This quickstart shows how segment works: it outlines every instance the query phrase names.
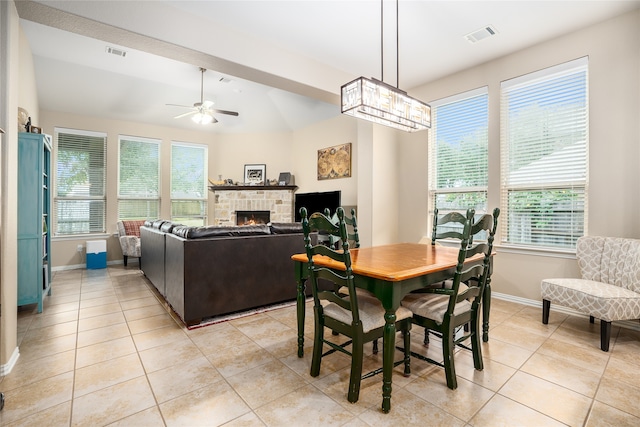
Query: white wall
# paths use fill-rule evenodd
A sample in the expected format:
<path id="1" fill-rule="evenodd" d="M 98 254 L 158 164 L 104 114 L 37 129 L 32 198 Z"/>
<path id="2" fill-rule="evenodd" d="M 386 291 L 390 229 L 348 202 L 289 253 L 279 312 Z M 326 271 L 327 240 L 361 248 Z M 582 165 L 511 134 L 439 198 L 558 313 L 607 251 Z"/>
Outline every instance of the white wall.
<path id="1" fill-rule="evenodd" d="M 240 182 L 244 182 L 244 164 L 266 164 L 266 179 L 278 179 L 279 173 L 289 171 L 293 162 L 292 149 L 292 142 L 293 136 L 291 132 L 282 132 L 280 133 L 248 134 L 222 134 L 218 136 L 218 140 L 215 146 L 215 151 L 209 154 L 213 157 L 214 169 L 210 171 L 210 177 L 216 181 L 221 174 L 223 179 L 229 179 Z"/>
<path id="2" fill-rule="evenodd" d="M 398 160 L 398 140 L 400 132 L 391 128 L 373 125 L 373 157 L 371 165 L 372 171 L 371 175 L 372 183 L 372 218 L 371 229 L 372 245 L 378 245 L 389 244 L 398 242 L 399 236 L 399 213 L 403 208 L 399 205 L 398 184 L 399 170 L 400 166 Z"/>
<path id="3" fill-rule="evenodd" d="M 350 206 L 358 205 L 358 193 L 357 182 L 360 176 L 359 163 L 358 159 L 362 148 L 358 143 L 358 129 L 355 119 L 345 116 L 339 116 L 315 124 L 300 130 L 293 132 L 293 142 L 291 150 L 291 172 L 295 177 L 295 184 L 299 186 L 298 193 L 341 190 L 341 205 Z M 352 142 L 352 159 L 351 163 L 352 171 L 351 177 L 337 179 L 317 180 L 317 151 L 324 148 Z"/>
<path id="4" fill-rule="evenodd" d="M 499 206 L 499 112 L 500 81 L 509 79 L 584 56 L 589 56 L 589 95 L 590 109 L 588 234 L 640 238 L 640 223 L 638 214 L 640 207 L 640 127 L 638 123 L 640 110 L 640 10 L 632 12 L 555 39 L 433 82 L 410 91 L 412 95 L 428 102 L 483 86 L 489 87 L 489 209 Z M 531 299 L 538 300 L 540 279 L 545 277 L 572 276 L 578 274 L 575 259 L 510 252 L 498 243 L 498 252 L 493 280 L 494 291 Z M 408 143 L 401 145 L 400 159 L 414 167 L 402 167 L 400 180 L 405 189 L 402 199 L 403 218 L 400 234 L 404 239 L 418 241 L 426 232 L 425 227 L 413 225 L 420 216 L 412 212 L 426 214 L 424 199 L 427 195 L 427 182 L 424 171 L 416 168 L 414 156 L 421 152 L 423 165 L 427 164 L 425 149 L 413 136 L 405 138 Z M 413 186 L 411 191 L 406 189 L 407 184 Z"/>
<path id="5" fill-rule="evenodd" d="M 428 179 L 427 157 L 428 151 L 428 130 L 414 133 L 404 133 L 399 140 L 401 145 L 398 149 L 398 159 L 400 166 L 398 173 L 398 204 L 400 208 L 398 213 L 399 229 L 399 242 L 418 242 L 422 236 L 430 236 L 431 232 L 428 228 L 428 197 L 426 184 Z"/>
<path id="6" fill-rule="evenodd" d="M 26 110 L 31 118 L 31 122 L 32 126 L 39 126 L 39 106 L 32 52 L 27 39 L 21 27 L 19 29 L 19 79 L 18 92 L 19 94 L 18 105 Z M 20 132 L 25 131 L 25 129 L 19 129 Z"/>
<path id="7" fill-rule="evenodd" d="M 18 356 L 17 339 L 17 273 L 17 210 L 15 201 L 17 200 L 17 113 L 20 97 L 19 88 L 19 46 L 19 18 L 13 2 L 1 1 L 0 6 L 0 127 L 5 131 L 0 148 L 0 310 L 0 376 L 10 371 Z"/>

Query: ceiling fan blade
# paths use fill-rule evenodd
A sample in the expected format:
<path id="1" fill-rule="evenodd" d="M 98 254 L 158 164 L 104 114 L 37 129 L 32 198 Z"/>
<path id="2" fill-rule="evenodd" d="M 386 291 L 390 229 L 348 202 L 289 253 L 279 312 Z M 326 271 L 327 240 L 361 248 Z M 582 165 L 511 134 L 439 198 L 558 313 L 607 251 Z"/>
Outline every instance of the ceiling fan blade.
<path id="1" fill-rule="evenodd" d="M 176 104 L 164 104 L 167 106 L 173 106 L 187 108 L 193 108 L 193 105 L 191 106 Z"/>
<path id="2" fill-rule="evenodd" d="M 223 114 L 235 116 L 239 116 L 239 113 L 234 111 L 221 110 L 217 109 L 210 109 L 210 111 L 221 114 Z"/>
<path id="3" fill-rule="evenodd" d="M 192 111 L 178 115 L 174 117 L 176 119 L 184 117 L 197 113 L 197 111 Z"/>

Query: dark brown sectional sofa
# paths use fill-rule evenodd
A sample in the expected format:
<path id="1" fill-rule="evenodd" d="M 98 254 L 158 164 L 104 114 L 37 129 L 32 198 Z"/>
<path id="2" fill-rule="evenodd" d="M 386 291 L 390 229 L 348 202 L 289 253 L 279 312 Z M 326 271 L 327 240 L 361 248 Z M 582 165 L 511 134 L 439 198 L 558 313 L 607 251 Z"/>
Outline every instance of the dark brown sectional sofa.
<path id="1" fill-rule="evenodd" d="M 228 227 L 188 227 L 174 224 L 169 221 L 146 221 L 141 230 L 142 271 L 186 325 L 194 325 L 207 318 L 275 304 L 296 299 L 296 285 L 293 262 L 290 257 L 294 254 L 304 252 L 303 232 L 300 223 Z"/>

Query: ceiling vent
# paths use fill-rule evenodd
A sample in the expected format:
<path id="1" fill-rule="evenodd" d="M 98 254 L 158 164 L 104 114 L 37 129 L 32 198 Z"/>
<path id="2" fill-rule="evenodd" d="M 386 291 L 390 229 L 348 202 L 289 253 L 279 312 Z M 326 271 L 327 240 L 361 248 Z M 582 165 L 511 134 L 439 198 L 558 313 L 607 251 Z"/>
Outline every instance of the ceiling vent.
<path id="1" fill-rule="evenodd" d="M 497 34 L 497 30 L 491 25 L 487 26 L 472 32 L 464 36 L 470 43 L 476 43 L 482 40 Z"/>
<path id="2" fill-rule="evenodd" d="M 219 82 L 224 83 L 230 83 L 232 80 L 226 77 L 220 77 Z"/>
<path id="3" fill-rule="evenodd" d="M 123 58 L 127 55 L 127 51 L 120 49 L 108 46 L 106 48 L 106 52 Z"/>

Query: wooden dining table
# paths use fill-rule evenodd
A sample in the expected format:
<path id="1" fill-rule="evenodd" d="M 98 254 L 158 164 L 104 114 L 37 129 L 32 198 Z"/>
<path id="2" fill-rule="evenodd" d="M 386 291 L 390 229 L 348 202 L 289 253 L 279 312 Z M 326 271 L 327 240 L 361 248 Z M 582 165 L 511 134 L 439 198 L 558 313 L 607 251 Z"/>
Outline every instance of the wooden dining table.
<path id="1" fill-rule="evenodd" d="M 403 297 L 409 292 L 432 285 L 453 277 L 458 257 L 459 248 L 427 244 L 401 243 L 363 248 L 351 249 L 352 268 L 356 287 L 368 290 L 380 300 L 385 310 L 385 322 L 383 338 L 383 363 L 382 409 L 386 414 L 391 408 L 392 375 L 395 346 L 395 314 Z M 304 357 L 305 283 L 308 276 L 308 259 L 306 254 L 296 254 L 291 257 L 295 264 L 295 273 L 297 284 L 298 357 Z M 314 258 L 314 265 L 344 270 L 344 265 L 323 256 L 318 256 Z M 483 262 L 483 255 L 476 255 L 465 263 L 470 265 Z M 488 329 L 488 315 L 486 319 Z"/>

